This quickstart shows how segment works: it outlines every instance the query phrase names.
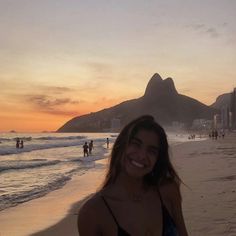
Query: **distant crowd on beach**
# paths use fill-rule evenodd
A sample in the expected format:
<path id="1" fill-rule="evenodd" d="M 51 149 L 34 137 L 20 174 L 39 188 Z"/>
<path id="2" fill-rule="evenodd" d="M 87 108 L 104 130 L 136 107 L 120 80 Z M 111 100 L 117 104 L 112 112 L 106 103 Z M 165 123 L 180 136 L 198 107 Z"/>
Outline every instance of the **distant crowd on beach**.
<path id="1" fill-rule="evenodd" d="M 225 135 L 225 134 L 224 130 L 221 130 L 219 131 L 215 129 L 213 131 L 212 129 L 209 133 L 209 138 L 210 138 L 214 140 L 218 140 L 216 139 L 220 138 L 224 139 Z M 190 134 L 188 137 L 188 139 L 193 139 L 193 141 L 196 137 L 196 135 L 194 134 Z M 198 137 L 201 139 L 201 135 L 200 133 Z"/>
<path id="2" fill-rule="evenodd" d="M 189 135 L 188 139 L 195 139 L 195 134 L 190 134 L 192 135 Z"/>
<path id="3" fill-rule="evenodd" d="M 24 148 L 24 143 L 23 139 L 17 138 L 16 139 L 16 148 Z"/>
<path id="4" fill-rule="evenodd" d="M 87 157 L 92 154 L 92 151 L 94 147 L 93 145 L 93 141 L 92 139 L 89 143 L 89 145 L 86 141 L 83 146 L 83 151 L 84 157 L 87 156 Z M 106 139 L 106 145 L 108 149 L 109 147 L 109 138 Z"/>
<path id="5" fill-rule="evenodd" d="M 209 134 L 209 138 L 217 140 L 218 136 L 220 138 L 221 136 L 224 140 L 225 134 L 224 130 L 221 130 L 219 134 L 217 130 L 212 130 Z"/>

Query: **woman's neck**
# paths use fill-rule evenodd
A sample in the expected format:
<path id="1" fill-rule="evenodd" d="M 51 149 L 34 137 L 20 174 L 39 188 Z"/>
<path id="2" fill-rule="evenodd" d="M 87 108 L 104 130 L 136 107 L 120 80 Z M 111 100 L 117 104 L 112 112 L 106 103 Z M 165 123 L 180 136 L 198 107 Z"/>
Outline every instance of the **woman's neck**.
<path id="1" fill-rule="evenodd" d="M 120 173 L 120 174 L 117 179 L 116 183 L 118 187 L 121 194 L 125 197 L 127 197 L 134 201 L 141 201 L 143 196 L 147 190 L 144 185 L 143 180 L 144 179 L 133 178 L 124 173 Z"/>

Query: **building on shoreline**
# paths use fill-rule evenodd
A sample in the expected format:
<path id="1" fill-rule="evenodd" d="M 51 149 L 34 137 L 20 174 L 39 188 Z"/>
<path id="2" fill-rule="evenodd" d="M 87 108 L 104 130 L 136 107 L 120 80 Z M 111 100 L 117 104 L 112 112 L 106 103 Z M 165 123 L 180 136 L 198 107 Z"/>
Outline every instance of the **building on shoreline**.
<path id="1" fill-rule="evenodd" d="M 194 121 L 193 119 L 192 128 L 192 129 L 199 130 L 207 130 L 212 129 L 213 123 L 215 121 L 203 119 L 195 119 Z"/>
<path id="2" fill-rule="evenodd" d="M 230 122 L 230 103 L 229 105 L 225 105 L 221 108 L 220 112 L 220 116 L 221 128 L 224 129 L 228 129 L 230 125 L 229 126 Z"/>
<path id="3" fill-rule="evenodd" d="M 219 109 L 219 113 L 216 113 L 213 118 L 213 129 L 230 130 L 236 130 L 236 89 L 235 87 L 231 93 L 229 93 L 230 96 L 228 101 L 221 105 L 218 109 Z"/>
<path id="4" fill-rule="evenodd" d="M 229 128 L 232 129 L 236 129 L 236 88 L 234 88 L 233 92 L 231 94 L 230 105 L 229 120 Z"/>

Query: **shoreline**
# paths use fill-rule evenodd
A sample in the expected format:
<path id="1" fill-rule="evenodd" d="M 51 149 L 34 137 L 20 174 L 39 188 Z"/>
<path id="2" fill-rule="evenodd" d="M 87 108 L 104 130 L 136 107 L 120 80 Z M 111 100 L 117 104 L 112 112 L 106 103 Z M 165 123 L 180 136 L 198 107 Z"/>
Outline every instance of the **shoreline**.
<path id="1" fill-rule="evenodd" d="M 204 235 L 213 236 L 228 235 L 226 236 L 236 235 L 236 216 L 234 209 L 236 201 L 236 133 L 232 133 L 223 139 L 213 140 L 209 139 L 205 140 L 192 141 L 176 145 L 170 148 L 170 154 L 172 162 L 183 181 L 187 186 L 182 185 L 181 189 L 183 200 L 183 212 L 189 235 L 194 236 Z M 67 184 L 61 189 L 54 191 L 42 198 L 31 201 L 12 208 L 10 211 L 6 210 L 5 220 L 14 220 L 3 227 L 7 230 L 0 233 L 1 236 L 23 236 L 27 235 L 36 236 L 58 236 L 67 235 L 74 236 L 79 235 L 77 229 L 77 214 L 80 206 L 98 187 L 103 179 L 108 158 L 95 162 L 95 168 L 88 171 L 82 176 L 76 176 Z M 32 219 L 33 215 L 32 212 L 39 214 L 36 220 Z M 4 214 L 0 213 L 0 223 L 4 219 Z M 22 213 L 24 210 L 24 215 L 22 220 Z M 29 221 L 24 222 L 28 217 Z M 24 224 L 21 228 L 22 221 Z M 41 212 L 39 213 L 39 207 Z M 49 209 L 44 208 L 49 207 Z"/>
<path id="2" fill-rule="evenodd" d="M 96 191 L 104 177 L 104 172 L 108 159 L 107 158 L 95 161 L 95 167 L 87 171 L 82 175 L 76 175 L 72 177 L 71 181 L 70 181 L 60 189 L 53 191 L 41 198 L 39 198 L 20 204 L 14 207 L 8 208 L 0 212 L 0 236 L 15 236 L 38 235 L 54 235 L 45 233 L 52 227 L 65 220 L 66 222 L 72 218 L 72 221 L 78 217 L 76 215 L 78 210 L 73 211 L 93 192 Z M 76 225 L 73 224 L 72 231 L 73 233 L 68 235 L 78 235 Z M 55 235 L 66 235 L 60 231 L 55 233 Z"/>

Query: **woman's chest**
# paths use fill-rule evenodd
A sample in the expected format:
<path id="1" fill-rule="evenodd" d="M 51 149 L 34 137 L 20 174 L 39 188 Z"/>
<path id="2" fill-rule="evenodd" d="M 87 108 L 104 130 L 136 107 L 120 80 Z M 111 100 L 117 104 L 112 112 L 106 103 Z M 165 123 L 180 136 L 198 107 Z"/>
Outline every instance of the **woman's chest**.
<path id="1" fill-rule="evenodd" d="M 145 202 L 139 201 L 141 202 L 134 202 L 125 204 L 125 203 L 114 202 L 110 202 L 110 206 L 111 212 L 107 210 L 104 219 L 106 219 L 104 223 L 106 223 L 106 227 L 104 227 L 106 232 L 104 235 L 113 236 L 117 235 L 118 226 L 124 230 L 131 235 L 140 236 L 157 236 L 162 235 L 162 214 L 161 205 L 157 203 L 153 204 L 148 203 L 150 202 Z"/>

